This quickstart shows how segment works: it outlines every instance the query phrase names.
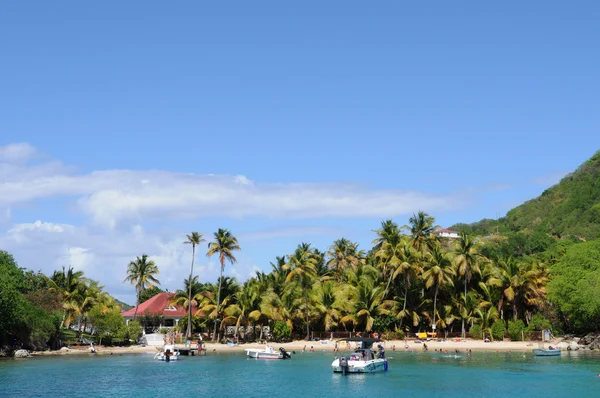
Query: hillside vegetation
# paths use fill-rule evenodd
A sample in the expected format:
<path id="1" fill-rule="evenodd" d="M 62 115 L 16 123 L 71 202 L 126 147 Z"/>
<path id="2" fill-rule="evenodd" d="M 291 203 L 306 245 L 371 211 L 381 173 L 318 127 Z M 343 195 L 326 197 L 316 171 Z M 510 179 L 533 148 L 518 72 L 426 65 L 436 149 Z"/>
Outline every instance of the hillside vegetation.
<path id="1" fill-rule="evenodd" d="M 485 219 L 472 224 L 456 224 L 450 228 L 478 235 L 487 235 L 493 233 L 507 234 L 520 232 L 530 236 L 536 233 L 546 234 L 558 238 L 566 238 L 576 240 L 587 240 L 600 238 L 600 150 L 574 172 L 566 176 L 556 185 L 546 190 L 537 198 L 530 200 L 508 212 L 506 216 L 497 220 Z"/>

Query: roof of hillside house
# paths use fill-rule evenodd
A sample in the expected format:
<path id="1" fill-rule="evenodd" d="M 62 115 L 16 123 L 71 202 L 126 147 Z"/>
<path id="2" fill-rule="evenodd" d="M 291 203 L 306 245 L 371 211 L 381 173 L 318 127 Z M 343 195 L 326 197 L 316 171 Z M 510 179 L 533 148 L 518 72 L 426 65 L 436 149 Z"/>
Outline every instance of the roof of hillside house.
<path id="1" fill-rule="evenodd" d="M 175 295 L 175 293 L 171 293 L 161 292 L 139 305 L 137 311 L 137 316 L 142 316 L 146 314 L 166 316 L 182 317 L 187 315 L 187 309 L 183 307 L 171 305 L 169 302 Z M 126 317 L 133 317 L 135 312 L 135 306 L 127 311 L 121 313 Z M 192 315 L 196 312 L 198 308 L 192 307 Z"/>
<path id="2" fill-rule="evenodd" d="M 436 233 L 459 233 L 456 231 L 445 228 L 441 228 L 443 229 L 439 229 L 434 232 Z"/>

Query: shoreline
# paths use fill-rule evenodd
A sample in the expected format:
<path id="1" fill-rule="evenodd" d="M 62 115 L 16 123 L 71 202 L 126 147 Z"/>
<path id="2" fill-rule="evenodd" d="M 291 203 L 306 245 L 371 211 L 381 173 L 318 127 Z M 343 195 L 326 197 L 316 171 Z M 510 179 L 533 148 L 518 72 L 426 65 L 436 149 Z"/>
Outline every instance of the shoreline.
<path id="1" fill-rule="evenodd" d="M 448 350 L 448 353 L 463 352 L 469 350 L 477 352 L 526 352 L 538 348 L 538 343 L 529 341 L 502 341 L 485 343 L 481 340 L 448 340 L 439 342 L 433 340 L 426 342 L 429 352 L 442 351 Z M 30 353 L 32 357 L 40 356 L 83 355 L 113 355 L 155 353 L 162 347 L 150 346 L 109 347 L 95 345 L 96 353 L 90 354 L 89 347 L 63 348 L 59 350 L 49 351 L 34 351 Z M 282 347 L 289 351 L 302 352 L 304 348 L 308 353 L 312 349 L 316 352 L 334 352 L 335 341 L 308 341 L 298 340 L 291 342 L 283 343 L 269 342 L 268 344 L 276 348 Z M 406 341 L 409 348 L 405 348 L 405 340 L 389 340 L 382 343 L 388 355 L 394 351 L 393 346 L 397 352 L 423 352 L 423 343 L 417 343 L 413 340 Z M 207 354 L 223 352 L 238 352 L 243 353 L 245 348 L 261 348 L 266 344 L 254 343 L 247 343 L 234 346 L 223 344 L 205 342 Z M 346 352 L 350 350 L 344 343 L 338 344 L 339 352 Z M 184 344 L 177 344 L 175 348 L 186 348 Z M 553 345 L 561 341 L 557 339 L 548 344 Z M 196 348 L 194 343 L 191 348 Z"/>

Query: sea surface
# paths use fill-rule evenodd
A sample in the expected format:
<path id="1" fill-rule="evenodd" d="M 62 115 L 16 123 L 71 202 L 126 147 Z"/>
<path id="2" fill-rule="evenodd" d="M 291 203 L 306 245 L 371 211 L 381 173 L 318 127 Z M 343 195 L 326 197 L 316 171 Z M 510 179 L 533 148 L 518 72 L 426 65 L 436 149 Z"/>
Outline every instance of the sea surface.
<path id="1" fill-rule="evenodd" d="M 564 352 L 561 357 L 534 357 L 532 353 L 474 353 L 469 357 L 463 354 L 457 356 L 433 352 L 417 353 L 403 352 L 388 352 L 389 371 L 381 374 L 347 375 L 333 374 L 330 365 L 334 357 L 331 352 L 297 353 L 289 360 L 265 360 L 247 359 L 243 353 L 210 353 L 205 357 L 182 357 L 181 361 L 168 363 L 153 361 L 153 354 L 97 356 L 63 356 L 0 360 L 0 397 L 246 397 L 319 397 L 483 397 L 600 397 L 600 355 L 588 352 Z"/>

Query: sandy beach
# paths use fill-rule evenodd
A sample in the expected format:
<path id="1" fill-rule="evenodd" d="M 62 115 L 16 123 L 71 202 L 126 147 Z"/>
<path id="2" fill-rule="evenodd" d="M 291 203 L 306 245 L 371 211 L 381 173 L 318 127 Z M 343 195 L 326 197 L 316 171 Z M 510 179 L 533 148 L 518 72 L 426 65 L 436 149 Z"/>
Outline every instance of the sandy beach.
<path id="1" fill-rule="evenodd" d="M 507 352 L 518 351 L 522 352 L 530 351 L 538 346 L 538 342 L 521 342 L 503 341 L 486 343 L 480 340 L 458 340 L 435 341 L 433 340 L 425 342 L 429 351 L 441 350 L 451 352 L 463 352 L 467 350 L 478 351 Z M 289 351 L 301 352 L 302 350 L 327 351 L 334 352 L 335 341 L 306 341 L 300 340 L 287 343 L 277 343 L 273 342 L 268 343 L 276 348 L 283 347 Z M 113 347 L 95 346 L 97 355 L 114 355 L 152 353 L 157 352 L 157 347 L 151 346 L 141 346 L 136 345 L 128 347 Z M 208 354 L 223 352 L 238 352 L 243 353 L 245 348 L 257 348 L 264 347 L 264 344 L 254 343 L 241 344 L 236 346 L 229 346 L 225 344 L 205 343 Z M 409 348 L 405 348 L 405 340 L 390 340 L 383 343 L 388 353 L 395 351 L 423 352 L 423 343 L 417 343 L 413 340 L 406 341 Z M 66 348 L 54 351 L 33 351 L 31 356 L 62 355 L 91 355 L 88 345 L 80 347 Z M 338 345 L 340 353 L 350 349 L 344 342 Z M 176 348 L 185 348 L 184 344 L 178 344 Z M 549 344 L 554 344 L 561 340 L 556 340 Z M 191 348 L 196 348 L 194 343 Z"/>

